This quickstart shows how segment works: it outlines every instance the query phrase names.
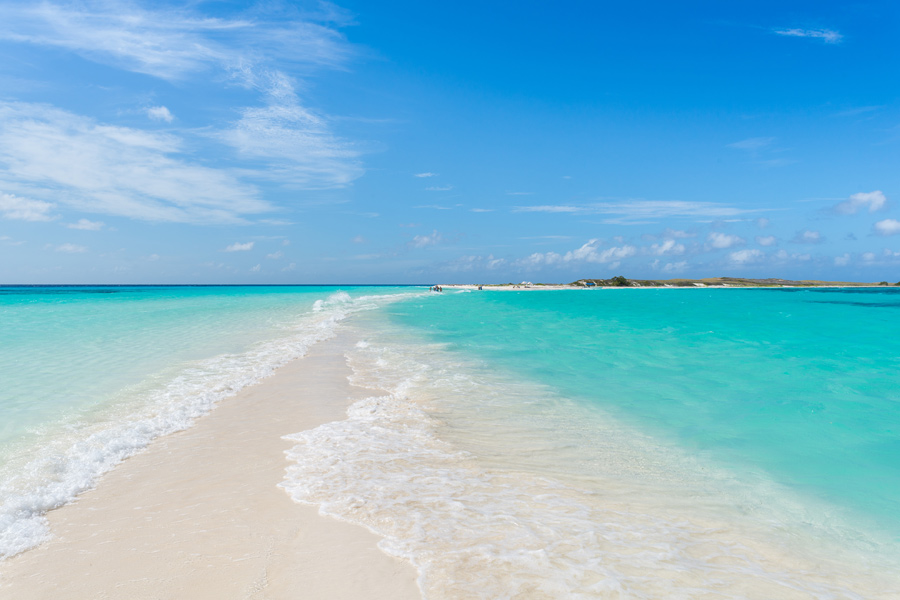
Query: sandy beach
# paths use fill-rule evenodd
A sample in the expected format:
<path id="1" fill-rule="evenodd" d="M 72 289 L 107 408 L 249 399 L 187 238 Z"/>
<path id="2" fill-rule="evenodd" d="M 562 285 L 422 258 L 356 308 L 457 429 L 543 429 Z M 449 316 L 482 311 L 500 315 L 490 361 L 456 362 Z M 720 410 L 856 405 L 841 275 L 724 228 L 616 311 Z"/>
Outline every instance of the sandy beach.
<path id="1" fill-rule="evenodd" d="M 125 461 L 74 502 L 48 514 L 54 539 L 0 564 L 0 597 L 22 600 L 42 598 L 214 599 L 313 598 L 420 598 L 414 568 L 379 551 L 377 537 L 360 527 L 320 516 L 314 507 L 294 503 L 279 486 L 287 463 L 284 453 L 292 444 L 281 436 L 342 419 L 349 402 L 374 392 L 349 385 L 343 349 L 348 340 L 339 337 L 313 347 L 309 355 L 280 369 L 275 375 L 225 401 L 192 428 L 155 441 L 147 450 Z"/>

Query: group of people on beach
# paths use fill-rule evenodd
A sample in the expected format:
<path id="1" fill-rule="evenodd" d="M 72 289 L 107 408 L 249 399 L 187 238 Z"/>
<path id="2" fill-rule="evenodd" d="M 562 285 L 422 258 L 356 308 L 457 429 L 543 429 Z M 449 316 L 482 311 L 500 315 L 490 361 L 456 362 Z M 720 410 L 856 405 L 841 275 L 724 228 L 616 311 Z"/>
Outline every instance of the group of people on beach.
<path id="1" fill-rule="evenodd" d="M 441 292 L 443 291 L 442 286 L 437 285 L 430 287 L 430 291 L 437 292 Z"/>

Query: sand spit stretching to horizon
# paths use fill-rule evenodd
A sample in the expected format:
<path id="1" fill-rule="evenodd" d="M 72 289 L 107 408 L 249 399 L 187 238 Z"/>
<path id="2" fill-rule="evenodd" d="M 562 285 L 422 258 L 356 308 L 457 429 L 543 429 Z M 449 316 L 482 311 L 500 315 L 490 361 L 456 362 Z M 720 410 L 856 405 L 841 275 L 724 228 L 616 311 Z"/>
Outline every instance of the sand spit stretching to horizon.
<path id="1" fill-rule="evenodd" d="M 76 501 L 47 514 L 55 537 L 45 544 L 0 563 L 0 597 L 22 600 L 42 598 L 216 599 L 229 598 L 370 598 L 399 599 L 420 597 L 414 567 L 381 552 L 376 545 L 380 538 L 359 527 L 317 515 L 315 507 L 298 505 L 279 487 L 287 463 L 284 452 L 291 445 L 280 436 L 343 418 L 347 404 L 372 392 L 349 384 L 341 337 L 315 346 L 308 356 L 290 363 L 259 384 L 244 389 L 187 430 L 155 440 L 147 450 L 131 458 L 102 478 L 96 488 L 81 495 Z"/>

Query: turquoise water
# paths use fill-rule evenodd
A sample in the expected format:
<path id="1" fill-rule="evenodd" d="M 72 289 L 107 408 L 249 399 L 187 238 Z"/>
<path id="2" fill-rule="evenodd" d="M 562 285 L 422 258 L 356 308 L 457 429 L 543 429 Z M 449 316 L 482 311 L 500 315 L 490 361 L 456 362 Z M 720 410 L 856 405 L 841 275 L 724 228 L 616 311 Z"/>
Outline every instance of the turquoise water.
<path id="1" fill-rule="evenodd" d="M 425 598 L 891 598 L 900 596 L 900 485 L 900 292 L 890 289 L 676 290 L 616 290 L 426 293 L 420 289 L 377 287 L 110 287 L 102 288 L 0 288 L 0 558 L 32 547 L 51 536 L 43 515 L 92 486 L 99 476 L 161 435 L 184 429 L 224 399 L 342 330 L 352 382 L 377 391 L 350 407 L 347 419 L 289 436 L 295 443 L 283 486 L 291 497 L 380 534 L 382 550 L 414 563 Z"/>
<path id="2" fill-rule="evenodd" d="M 265 376 L 285 362 L 303 355 L 309 346 L 331 335 L 337 323 L 352 311 L 349 291 L 357 298 L 400 291 L 393 288 L 275 287 L 181 287 L 0 287 L 0 557 L 18 552 L 46 539 L 48 534 L 42 515 L 90 487 L 98 476 L 160 435 L 185 428 L 222 399 Z"/>
<path id="3" fill-rule="evenodd" d="M 665 290 L 597 290 L 578 294 L 566 291 L 446 294 L 439 302 L 408 303 L 390 308 L 395 322 L 418 329 L 455 352 L 478 357 L 494 367 L 547 386 L 568 398 L 599 407 L 638 430 L 704 457 L 743 478 L 765 477 L 796 492 L 801 498 L 820 501 L 831 516 L 874 537 L 900 539 L 900 289 Z"/>

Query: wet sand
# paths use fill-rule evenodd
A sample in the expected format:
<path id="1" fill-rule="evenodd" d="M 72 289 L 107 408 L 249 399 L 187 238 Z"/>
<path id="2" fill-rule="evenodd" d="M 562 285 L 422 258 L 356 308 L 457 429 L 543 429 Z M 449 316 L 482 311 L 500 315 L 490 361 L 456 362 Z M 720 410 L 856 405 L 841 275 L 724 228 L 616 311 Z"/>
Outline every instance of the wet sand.
<path id="1" fill-rule="evenodd" d="M 103 477 L 95 489 L 83 494 L 76 501 L 48 514 L 54 538 L 41 546 L 0 563 L 0 597 L 21 600 L 44 598 L 92 599 L 278 599 L 282 598 L 375 599 L 420 599 L 414 567 L 384 554 L 375 547 L 380 538 L 359 527 L 318 515 L 316 508 L 294 503 L 279 485 L 288 464 L 283 452 L 293 444 L 280 437 L 342 418 L 350 402 L 375 392 L 348 385 L 343 348 L 351 340 L 339 338 L 313 346 L 309 355 L 280 369 L 276 374 L 228 399 L 190 429 L 156 440 L 147 450 L 131 458 Z"/>

